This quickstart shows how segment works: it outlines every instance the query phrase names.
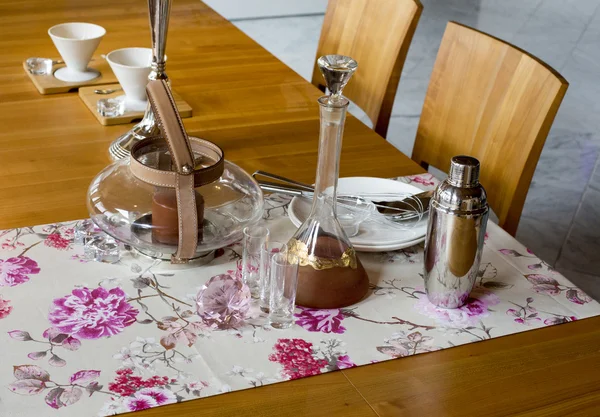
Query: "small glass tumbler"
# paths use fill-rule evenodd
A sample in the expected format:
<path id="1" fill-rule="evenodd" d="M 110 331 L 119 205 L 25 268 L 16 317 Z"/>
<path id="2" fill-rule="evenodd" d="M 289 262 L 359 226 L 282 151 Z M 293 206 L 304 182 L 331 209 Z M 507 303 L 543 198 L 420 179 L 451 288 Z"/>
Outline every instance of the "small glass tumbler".
<path id="1" fill-rule="evenodd" d="M 361 224 L 377 211 L 373 203 L 361 197 L 348 195 L 350 196 L 339 196 L 337 200 L 337 218 L 344 231 L 348 237 L 353 237 L 359 234 Z"/>
<path id="2" fill-rule="evenodd" d="M 77 223 L 74 229 L 74 243 L 79 245 L 83 245 L 90 239 L 96 235 L 100 234 L 101 230 L 95 225 L 91 219 L 87 219 Z"/>
<path id="3" fill-rule="evenodd" d="M 273 255 L 279 253 L 284 253 L 286 250 L 286 244 L 282 242 L 272 241 L 267 244 L 263 250 L 261 262 L 261 268 L 259 280 L 259 306 L 261 311 L 268 313 L 269 311 L 269 304 L 271 287 L 270 286 L 270 268 Z"/>
<path id="4" fill-rule="evenodd" d="M 51 75 L 53 67 L 53 61 L 49 58 L 45 58 L 33 57 L 26 60 L 26 65 L 29 72 L 34 75 Z"/>
<path id="5" fill-rule="evenodd" d="M 120 251 L 118 242 L 113 238 L 105 234 L 97 235 L 86 241 L 84 248 L 84 258 L 90 261 L 94 261 L 106 263 L 115 263 L 119 261 L 120 257 Z"/>
<path id="6" fill-rule="evenodd" d="M 267 249 L 269 234 L 269 229 L 261 226 L 248 226 L 243 231 L 243 243 L 242 266 L 242 280 L 250 289 L 253 298 L 259 298 L 259 294 L 260 274 L 262 269 L 261 264 L 261 259 L 263 255 L 263 251 Z"/>
<path id="7" fill-rule="evenodd" d="M 298 280 L 298 258 L 290 255 L 287 251 L 281 253 L 273 254 L 271 262 L 270 275 L 271 286 L 268 321 L 271 326 L 278 329 L 283 329 L 291 327 L 294 322 L 294 317 L 295 303 Z"/>
<path id="8" fill-rule="evenodd" d="M 119 98 L 107 98 L 105 99 L 99 99 L 97 102 L 97 111 L 101 116 L 106 117 L 117 117 L 123 115 L 125 112 L 125 101 Z"/>

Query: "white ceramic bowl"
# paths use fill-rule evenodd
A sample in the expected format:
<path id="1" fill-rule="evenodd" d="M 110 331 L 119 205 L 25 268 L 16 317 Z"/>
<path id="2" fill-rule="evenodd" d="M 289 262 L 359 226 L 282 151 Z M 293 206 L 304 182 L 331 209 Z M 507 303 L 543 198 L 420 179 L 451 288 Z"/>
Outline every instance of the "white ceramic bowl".
<path id="1" fill-rule="evenodd" d="M 64 81 L 77 82 L 90 80 L 98 76 L 100 72 L 86 68 L 106 31 L 103 27 L 89 23 L 73 22 L 56 25 L 48 29 L 48 33 L 66 65 L 55 72 L 55 77 Z"/>
<path id="2" fill-rule="evenodd" d="M 151 70 L 152 56 L 152 50 L 148 48 L 133 47 L 115 50 L 106 55 L 106 59 L 118 80 L 125 93 L 127 99 L 131 101 L 146 102 L 147 98 L 145 89 L 148 82 L 148 76 Z"/>

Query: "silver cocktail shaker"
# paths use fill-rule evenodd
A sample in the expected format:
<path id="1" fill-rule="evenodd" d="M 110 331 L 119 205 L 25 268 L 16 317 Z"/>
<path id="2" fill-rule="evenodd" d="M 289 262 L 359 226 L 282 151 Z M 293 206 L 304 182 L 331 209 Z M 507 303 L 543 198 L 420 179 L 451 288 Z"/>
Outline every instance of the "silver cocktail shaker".
<path id="1" fill-rule="evenodd" d="M 479 160 L 468 156 L 454 156 L 451 161 L 449 177 L 438 185 L 430 204 L 430 211 L 424 255 L 425 257 L 424 276 L 426 292 L 431 303 L 443 308 L 458 308 L 465 304 L 477 278 L 489 212 L 485 190 L 479 183 Z"/>

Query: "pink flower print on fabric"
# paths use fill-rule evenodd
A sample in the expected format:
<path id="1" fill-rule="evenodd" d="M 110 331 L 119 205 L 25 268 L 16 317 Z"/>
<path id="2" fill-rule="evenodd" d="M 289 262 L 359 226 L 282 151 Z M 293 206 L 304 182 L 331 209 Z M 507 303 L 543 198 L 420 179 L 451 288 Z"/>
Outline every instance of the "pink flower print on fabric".
<path id="1" fill-rule="evenodd" d="M 26 245 L 25 244 L 21 242 L 15 241 L 14 240 L 9 238 L 10 239 L 5 239 L 5 241 L 0 245 L 0 249 L 5 250 L 14 250 L 18 247 L 17 246 L 21 247 Z"/>
<path id="2" fill-rule="evenodd" d="M 236 269 L 234 270 L 227 270 L 226 273 L 233 277 L 237 279 L 242 280 L 242 273 L 243 265 L 241 259 L 236 262 Z"/>
<path id="3" fill-rule="evenodd" d="M 570 301 L 576 304 L 582 305 L 584 304 L 592 301 L 592 298 L 586 294 L 581 290 L 579 288 L 571 287 L 573 288 L 569 288 L 566 292 L 566 298 Z"/>
<path id="4" fill-rule="evenodd" d="M 128 303 L 125 292 L 120 288 L 107 289 L 100 287 L 93 290 L 86 288 L 78 288 L 73 290 L 71 294 L 54 300 L 50 310 L 48 318 L 51 324 L 60 332 L 82 339 L 96 339 L 116 335 L 135 322 L 136 316 L 140 312 Z"/>
<path id="5" fill-rule="evenodd" d="M 158 406 L 158 404 L 154 398 L 147 396 L 136 394 L 135 396 L 131 397 L 125 399 L 124 404 L 128 411 L 138 411 Z"/>
<path id="6" fill-rule="evenodd" d="M 29 281 L 29 274 L 37 274 L 41 271 L 36 261 L 24 256 L 18 256 L 20 257 L 9 258 L 5 260 L 0 260 L 0 286 L 16 286 Z"/>
<path id="7" fill-rule="evenodd" d="M 591 302 L 592 298 L 587 295 L 580 289 L 576 287 L 569 287 L 561 284 L 555 279 L 549 276 L 541 274 L 529 274 L 524 277 L 533 285 L 531 289 L 537 293 L 552 296 L 558 296 L 564 291 L 566 297 L 570 302 L 581 305 Z"/>
<path id="8" fill-rule="evenodd" d="M 2 297 L 2 295 L 0 295 L 0 319 L 3 319 L 7 317 L 11 312 L 13 307 L 10 304 L 10 300 L 7 300 Z"/>
<path id="9" fill-rule="evenodd" d="M 431 187 L 435 185 L 434 176 L 431 174 L 421 174 L 419 175 L 413 176 L 409 176 L 408 178 L 411 182 L 415 182 L 416 183 L 421 184 L 426 187 Z"/>
<path id="10" fill-rule="evenodd" d="M 275 353 L 269 355 L 269 360 L 273 362 L 278 362 L 283 366 L 282 374 L 290 379 L 296 379 L 320 374 L 322 369 L 328 365 L 328 361 L 324 359 L 319 359 L 315 357 L 312 343 L 299 339 L 279 339 L 273 347 Z"/>
<path id="11" fill-rule="evenodd" d="M 352 362 L 348 355 L 342 355 L 337 358 L 337 362 L 336 365 L 338 369 L 345 369 L 354 367 L 358 366 L 356 364 Z"/>
<path id="12" fill-rule="evenodd" d="M 301 307 L 297 308 L 301 311 L 293 315 L 297 318 L 296 324 L 311 332 L 335 333 L 340 334 L 344 333 L 346 329 L 345 327 L 341 325 L 344 316 L 340 309 L 316 309 Z"/>
<path id="13" fill-rule="evenodd" d="M 137 392 L 147 388 L 160 389 L 170 383 L 174 383 L 177 381 L 172 378 L 170 379 L 166 376 L 155 375 L 145 380 L 142 377 L 135 375 L 133 370 L 128 368 L 123 368 L 116 371 L 117 376 L 115 378 L 114 382 L 110 382 L 108 385 L 109 390 L 119 395 L 124 397 L 133 395 Z"/>
<path id="14" fill-rule="evenodd" d="M 160 388 L 144 388 L 133 395 L 136 399 L 142 400 L 147 398 L 151 398 L 158 406 L 177 402 L 177 397 L 173 392 L 168 389 Z M 132 409 L 131 411 L 136 411 Z"/>
<path id="15" fill-rule="evenodd" d="M 552 296 L 559 295 L 561 291 L 559 287 L 561 285 L 553 278 L 545 275 L 539 274 L 530 274 L 526 275 L 526 279 L 533 285 L 532 290 L 539 294 L 543 294 Z"/>
<path id="16" fill-rule="evenodd" d="M 62 340 L 61 346 L 68 350 L 74 351 L 80 349 L 81 344 L 80 340 L 72 336 L 69 336 L 60 332 L 58 329 L 52 328 L 48 328 L 43 332 L 42 336 L 49 341 L 55 344 L 60 343 L 59 341 Z M 63 336 L 67 336 L 66 338 Z"/>
<path id="17" fill-rule="evenodd" d="M 524 256 L 519 253 L 519 252 L 512 249 L 511 249 L 506 248 L 502 249 L 497 250 L 504 255 L 509 256 L 515 257 L 519 257 Z"/>
<path id="18" fill-rule="evenodd" d="M 530 326 L 538 324 L 542 321 L 539 313 L 550 314 L 554 317 L 547 318 L 542 322 L 547 326 L 565 323 L 577 320 L 577 316 L 567 316 L 540 311 L 531 305 L 535 300 L 531 297 L 527 297 L 525 306 L 512 302 L 518 309 L 511 308 L 506 311 L 507 315 L 515 317 L 514 322 Z"/>
<path id="19" fill-rule="evenodd" d="M 61 250 L 66 250 L 70 248 L 71 240 L 63 238 L 60 233 L 55 232 L 48 235 L 44 241 L 44 244 L 49 247 L 55 248 Z"/>
<path id="20" fill-rule="evenodd" d="M 532 326 L 536 324 L 542 320 L 538 315 L 537 311 L 534 308 L 528 307 L 524 310 L 522 309 L 518 310 L 510 308 L 506 312 L 507 315 L 515 317 L 514 320 L 517 323 Z"/>
<path id="21" fill-rule="evenodd" d="M 393 358 L 398 358 L 420 353 L 438 350 L 441 348 L 433 345 L 434 338 L 430 336 L 424 336 L 418 331 L 407 334 L 403 331 L 395 333 L 389 339 L 383 340 L 386 344 L 383 346 L 378 346 L 376 349 L 380 352 Z"/>
<path id="22" fill-rule="evenodd" d="M 544 324 L 548 326 L 553 325 L 561 324 L 570 322 L 578 320 L 577 319 L 577 317 L 573 316 L 556 316 L 544 320 Z"/>
<path id="23" fill-rule="evenodd" d="M 447 309 L 436 306 L 430 302 L 425 294 L 419 295 L 419 299 L 415 304 L 415 309 L 420 313 L 431 318 L 435 319 L 442 324 L 461 327 L 462 326 L 469 326 L 477 324 L 480 319 L 489 316 L 489 306 L 497 305 L 500 301 L 498 296 L 490 292 L 480 290 L 471 294 L 471 296 L 466 300 L 466 304 L 459 308 L 455 309 Z"/>

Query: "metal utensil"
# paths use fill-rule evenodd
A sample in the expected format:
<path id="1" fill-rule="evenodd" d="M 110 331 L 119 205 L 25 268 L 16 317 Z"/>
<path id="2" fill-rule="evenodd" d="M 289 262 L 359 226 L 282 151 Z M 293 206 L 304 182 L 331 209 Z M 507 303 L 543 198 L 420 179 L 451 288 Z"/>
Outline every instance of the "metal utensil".
<path id="1" fill-rule="evenodd" d="M 433 190 L 425 191 L 421 193 L 410 196 L 398 201 L 373 201 L 379 213 L 388 216 L 392 216 L 394 220 L 397 216 L 401 220 L 405 219 L 407 213 L 413 211 L 425 213 L 429 210 L 429 204 L 433 194 Z"/>
<path id="2" fill-rule="evenodd" d="M 121 88 L 118 88 L 114 89 L 95 89 L 94 92 L 95 94 L 106 95 L 111 94 L 115 92 L 120 91 L 123 89 Z"/>
<path id="3" fill-rule="evenodd" d="M 289 188 L 297 187 L 296 188 L 311 192 L 315 190 L 313 187 L 307 184 L 290 179 L 285 177 L 270 173 L 260 170 L 258 170 L 251 175 L 255 178 L 260 185 L 261 182 L 267 185 L 277 186 L 281 184 L 258 180 L 257 177 L 259 176 L 272 179 L 279 181 L 284 184 L 288 184 L 292 187 Z"/>
<path id="4" fill-rule="evenodd" d="M 349 198 L 361 198 L 370 200 L 377 209 L 377 211 L 393 221 L 404 221 L 421 217 L 429 210 L 429 202 L 433 193 L 431 190 L 414 195 L 402 195 L 386 193 L 362 193 L 359 195 L 338 195 L 337 200 L 338 204 L 342 204 Z M 313 187 L 309 185 L 274 174 L 262 171 L 256 171 L 252 176 L 256 179 L 260 186 L 265 191 L 276 192 L 291 195 L 311 198 L 314 191 Z M 264 177 L 278 180 L 282 183 L 273 182 L 257 179 L 257 177 Z M 401 196 L 401 200 L 385 201 L 373 201 L 377 199 L 390 198 L 397 198 Z"/>
<path id="5" fill-rule="evenodd" d="M 172 0 L 147 0 L 150 23 L 150 27 L 153 56 L 151 66 L 151 71 L 148 77 L 151 80 L 163 79 L 168 81 L 168 77 L 165 71 L 166 59 L 165 52 L 170 13 Z M 113 141 L 109 148 L 109 155 L 113 161 L 129 157 L 131 148 L 142 139 L 157 135 L 160 131 L 156 118 L 149 103 L 148 104 L 143 119 L 129 130 Z"/>

